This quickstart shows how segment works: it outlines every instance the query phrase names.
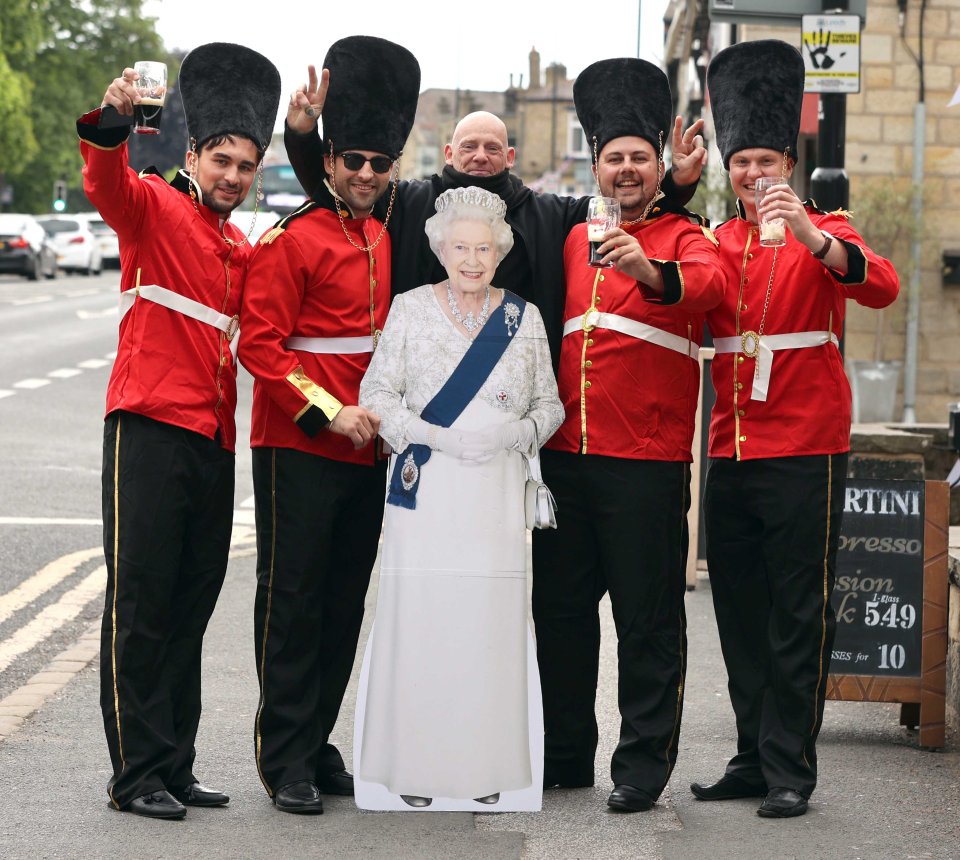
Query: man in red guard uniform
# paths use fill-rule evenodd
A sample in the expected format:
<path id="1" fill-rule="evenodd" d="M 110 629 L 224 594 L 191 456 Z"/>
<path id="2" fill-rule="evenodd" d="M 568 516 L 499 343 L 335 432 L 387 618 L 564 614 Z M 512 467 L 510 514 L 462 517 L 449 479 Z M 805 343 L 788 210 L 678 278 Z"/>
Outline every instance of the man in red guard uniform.
<path id="1" fill-rule="evenodd" d="M 737 199 L 737 215 L 718 229 L 721 259 L 728 281 L 724 302 L 707 316 L 717 353 L 711 369 L 716 395 L 709 435 L 710 466 L 703 498 L 709 574 L 738 736 L 737 751 L 720 780 L 712 785 L 691 784 L 691 791 L 702 800 L 764 796 L 757 813 L 767 818 L 803 815 L 817 779 L 815 742 L 821 725 L 835 622 L 831 603 L 849 448 L 851 395 L 838 346 L 847 298 L 876 309 L 890 305 L 898 293 L 898 278 L 891 263 L 872 252 L 841 211 L 829 214 L 799 199 L 787 183 L 795 166 L 805 66 L 797 50 L 784 42 L 768 40 L 735 45 L 719 53 L 710 64 L 708 81 L 719 148 Z M 758 209 L 754 195 L 761 176 L 778 181 Z M 765 248 L 767 233 L 782 244 Z"/>
<path id="2" fill-rule="evenodd" d="M 250 249 L 243 234 L 229 222 L 229 214 L 246 198 L 271 135 L 280 97 L 280 74 L 266 58 L 242 46 L 217 43 L 198 47 L 183 60 L 179 80 L 191 145 L 182 169 L 170 185 L 153 170 L 139 175 L 128 166 L 126 142 L 137 96 L 135 71 L 129 68 L 107 88 L 101 107 L 78 120 L 85 193 L 119 237 L 121 260 L 121 318 L 117 356 L 107 391 L 103 476 L 104 543 L 108 576 L 101 645 L 101 705 L 113 769 L 108 791 L 113 807 L 153 818 L 183 818 L 186 806 L 226 805 L 227 794 L 203 787 L 193 774 L 194 746 L 201 710 L 201 652 L 203 635 L 225 577 L 232 522 L 234 491 L 236 368 L 231 350 Z"/>
<path id="3" fill-rule="evenodd" d="M 544 705 L 545 737 L 545 786 L 593 786 L 598 729 L 594 712 L 600 647 L 599 599 L 609 591 L 618 638 L 621 736 L 610 767 L 614 788 L 607 805 L 621 811 L 650 810 L 669 779 L 677 754 L 686 659 L 684 600 L 691 448 L 699 390 L 698 352 L 704 328 L 704 312 L 720 302 L 723 285 L 715 239 L 696 215 L 667 205 L 658 187 L 663 174 L 663 145 L 671 126 L 671 93 L 663 71 L 640 59 L 610 59 L 593 64 L 581 73 L 573 86 L 577 114 L 596 155 L 595 173 L 602 195 L 619 200 L 624 222 L 602 236 L 599 254 L 610 268 L 590 267 L 588 223 L 573 228 L 564 249 L 566 296 L 558 382 L 567 417 L 542 453 L 543 476 L 557 499 L 557 531 L 534 531 L 533 611 Z"/>
<path id="4" fill-rule="evenodd" d="M 255 721 L 255 751 L 260 780 L 280 811 L 311 814 L 323 813 L 321 793 L 353 794 L 353 781 L 337 748 L 329 743 L 354 660 L 369 579 L 376 556 L 383 514 L 386 460 L 377 457 L 378 416 L 358 406 L 359 386 L 389 309 L 391 244 L 384 224 L 369 214 L 383 192 L 413 123 L 419 91 L 419 64 L 409 51 L 384 39 L 356 36 L 340 40 L 330 48 L 324 63 L 332 75 L 323 110 L 326 180 L 314 198 L 263 236 L 250 272 L 241 319 L 240 359 L 255 378 L 251 439 L 258 539 L 255 639 L 260 698 Z"/>

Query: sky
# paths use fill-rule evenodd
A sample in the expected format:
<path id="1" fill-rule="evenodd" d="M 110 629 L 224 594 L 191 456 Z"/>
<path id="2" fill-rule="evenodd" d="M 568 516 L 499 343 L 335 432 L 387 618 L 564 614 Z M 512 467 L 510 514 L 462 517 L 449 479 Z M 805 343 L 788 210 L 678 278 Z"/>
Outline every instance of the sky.
<path id="1" fill-rule="evenodd" d="M 388 39 L 409 48 L 421 64 L 421 89 L 446 88 L 505 90 L 513 73 L 515 86 L 528 81 L 528 53 L 533 46 L 540 52 L 542 69 L 555 62 L 565 65 L 570 79 L 595 60 L 636 55 L 638 17 L 642 57 L 658 64 L 662 58 L 663 32 L 662 18 L 668 0 L 604 0 L 563 4 L 569 12 L 559 13 L 557 0 L 518 0 L 481 4 L 429 2 L 422 0 L 323 0 L 309 5 L 301 0 L 238 0 L 232 4 L 210 3 L 203 0 L 146 0 L 143 12 L 157 19 L 157 30 L 168 49 L 187 49 L 212 41 L 239 42 L 265 55 L 280 69 L 283 91 L 281 107 L 284 112 L 288 93 L 305 81 L 308 62 L 320 66 L 330 44 L 348 35 L 370 35 Z"/>

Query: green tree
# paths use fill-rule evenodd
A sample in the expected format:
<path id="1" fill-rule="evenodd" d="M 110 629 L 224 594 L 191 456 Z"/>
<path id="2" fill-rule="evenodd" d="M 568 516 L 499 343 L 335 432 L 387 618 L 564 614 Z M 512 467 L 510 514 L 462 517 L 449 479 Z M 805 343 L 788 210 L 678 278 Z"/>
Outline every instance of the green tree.
<path id="1" fill-rule="evenodd" d="M 22 170 L 35 154 L 37 147 L 30 110 L 32 85 L 29 75 L 17 69 L 33 55 L 39 42 L 42 29 L 29 0 L 8 0 L 0 24 L 0 210 L 7 191 L 8 177 Z"/>
<path id="2" fill-rule="evenodd" d="M 20 211 L 37 212 L 49 211 L 54 180 L 62 179 L 68 182 L 70 209 L 89 208 L 81 192 L 81 165 L 74 119 L 98 105 L 109 82 L 137 59 L 158 59 L 168 62 L 172 78 L 178 66 L 165 50 L 155 31 L 155 19 L 142 14 L 143 0 L 87 0 L 82 4 L 67 0 L 6 0 L 14 9 L 12 30 L 6 29 L 8 13 L 4 12 L 3 50 L 13 72 L 28 78 L 31 85 L 28 116 L 37 145 L 18 165 L 5 166 L 7 181 L 14 189 L 14 207 Z M 8 38 L 15 48 L 6 49 Z"/>

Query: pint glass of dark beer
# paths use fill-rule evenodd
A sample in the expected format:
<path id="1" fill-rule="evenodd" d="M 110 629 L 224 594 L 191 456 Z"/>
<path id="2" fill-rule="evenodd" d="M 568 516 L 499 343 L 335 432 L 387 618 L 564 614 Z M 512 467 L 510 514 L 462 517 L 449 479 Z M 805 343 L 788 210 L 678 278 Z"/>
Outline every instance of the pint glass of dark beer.
<path id="1" fill-rule="evenodd" d="M 167 87 L 167 69 L 164 63 L 149 61 L 137 61 L 134 67 L 140 78 L 133 83 L 140 96 L 140 102 L 134 106 L 134 132 L 144 134 L 159 134 L 161 118 Z"/>
<path id="2" fill-rule="evenodd" d="M 621 216 L 620 202 L 614 198 L 602 197 L 592 197 L 588 205 L 587 229 L 589 248 L 588 264 L 592 267 L 609 268 L 614 264 L 601 262 L 603 255 L 598 253 L 598 249 L 602 244 L 603 237 L 606 232 L 620 226 Z"/>

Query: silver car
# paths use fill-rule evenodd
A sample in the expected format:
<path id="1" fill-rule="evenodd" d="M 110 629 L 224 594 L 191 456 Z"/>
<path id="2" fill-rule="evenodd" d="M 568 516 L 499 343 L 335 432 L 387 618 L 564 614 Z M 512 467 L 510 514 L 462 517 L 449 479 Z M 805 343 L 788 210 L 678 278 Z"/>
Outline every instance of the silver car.
<path id="1" fill-rule="evenodd" d="M 23 275 L 30 280 L 37 280 L 42 276 L 52 279 L 56 276 L 58 267 L 56 253 L 43 228 L 34 216 L 26 214 L 8 213 L 0 213 L 0 272 L 10 272 Z"/>
<path id="2" fill-rule="evenodd" d="M 98 239 L 94 236 L 85 218 L 81 216 L 51 215 L 37 218 L 56 248 L 59 268 L 65 271 L 84 273 L 88 275 L 99 274 L 103 268 L 102 253 Z"/>
<path id="3" fill-rule="evenodd" d="M 103 268 L 120 268 L 120 259 L 119 244 L 117 236 L 113 229 L 105 223 L 98 213 L 94 212 L 81 213 L 97 241 L 101 254 Z"/>

